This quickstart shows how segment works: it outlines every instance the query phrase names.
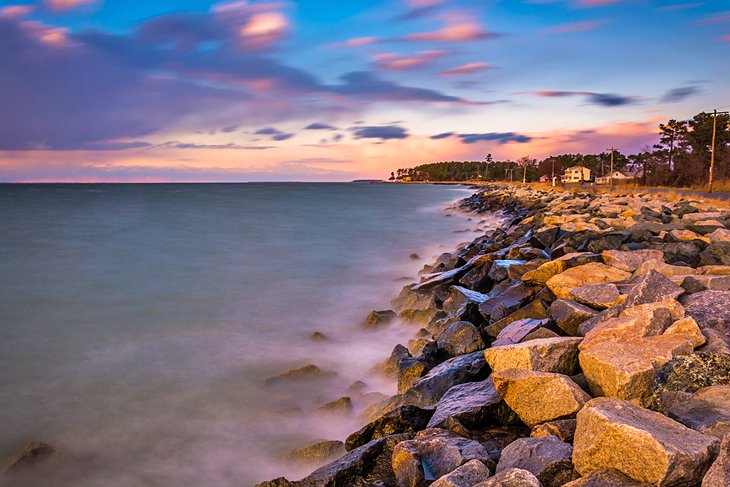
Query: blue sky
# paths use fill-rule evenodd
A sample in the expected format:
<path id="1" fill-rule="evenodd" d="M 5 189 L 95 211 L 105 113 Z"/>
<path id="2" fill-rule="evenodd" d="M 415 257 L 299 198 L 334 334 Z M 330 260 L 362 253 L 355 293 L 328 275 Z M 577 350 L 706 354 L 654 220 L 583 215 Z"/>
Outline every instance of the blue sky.
<path id="1" fill-rule="evenodd" d="M 551 0 L 477 1 L 437 0 L 255 2 L 76 0 L 47 0 L 39 2 L 0 2 L 0 111 L 0 181 L 345 180 L 360 177 L 382 177 L 398 167 L 439 160 L 480 159 L 489 151 L 499 158 L 542 157 L 559 152 L 601 151 L 612 144 L 629 153 L 654 142 L 658 122 L 730 105 L 730 5 L 726 0 L 690 1 L 628 0 Z"/>

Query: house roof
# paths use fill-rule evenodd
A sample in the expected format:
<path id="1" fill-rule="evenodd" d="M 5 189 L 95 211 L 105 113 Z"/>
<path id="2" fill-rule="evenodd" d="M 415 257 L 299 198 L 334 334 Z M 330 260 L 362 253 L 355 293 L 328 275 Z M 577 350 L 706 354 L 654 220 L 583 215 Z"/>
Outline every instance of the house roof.
<path id="1" fill-rule="evenodd" d="M 572 166 L 567 168 L 566 170 L 575 169 L 586 169 L 590 170 L 590 169 L 584 166 L 580 165 L 575 165 L 577 166 Z"/>

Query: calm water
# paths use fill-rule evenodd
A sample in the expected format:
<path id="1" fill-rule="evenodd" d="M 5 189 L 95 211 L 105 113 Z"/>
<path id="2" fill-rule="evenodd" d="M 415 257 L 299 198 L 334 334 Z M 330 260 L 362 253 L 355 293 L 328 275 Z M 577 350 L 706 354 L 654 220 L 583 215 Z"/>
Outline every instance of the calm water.
<path id="1" fill-rule="evenodd" d="M 121 486 L 244 486 L 279 475 L 299 478 L 310 470 L 276 461 L 283 451 L 321 439 L 342 439 L 364 423 L 355 415 L 333 418 L 312 412 L 317 406 L 347 394 L 347 387 L 359 378 L 368 384 L 367 392 L 395 393 L 395 385 L 371 375 L 369 368 L 415 332 L 402 324 L 377 333 L 363 331 L 360 322 L 371 309 L 388 309 L 389 301 L 428 259 L 472 237 L 477 223 L 457 214 L 447 218 L 443 208 L 469 192 L 452 186 L 333 184 L 235 184 L 229 185 L 54 185 L 0 186 L 0 459 L 33 439 L 52 443 L 66 456 L 32 478 L 0 481 L 0 485 Z M 339 374 L 316 386 L 262 388 L 262 379 L 311 362 Z M 308 337 L 315 329 L 331 337 L 327 342 L 314 342 Z M 368 404 L 367 398 L 353 397 L 357 414 Z M 407 258 L 413 251 L 424 257 L 419 262 Z"/>

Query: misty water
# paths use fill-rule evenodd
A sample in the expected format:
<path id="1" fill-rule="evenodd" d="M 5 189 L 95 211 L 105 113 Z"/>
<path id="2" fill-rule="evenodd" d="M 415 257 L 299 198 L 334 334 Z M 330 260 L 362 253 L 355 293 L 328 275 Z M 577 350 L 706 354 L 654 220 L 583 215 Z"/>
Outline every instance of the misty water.
<path id="1" fill-rule="evenodd" d="M 473 237 L 479 221 L 445 208 L 470 192 L 456 186 L 344 184 L 269 184 L 171 185 L 0 185 L 0 461 L 32 440 L 51 443 L 61 454 L 53 461 L 24 475 L 0 479 L 0 485 L 115 486 L 245 486 L 280 475 L 298 479 L 313 469 L 277 460 L 284 451 L 323 439 L 342 439 L 364 424 L 358 413 L 376 397 L 370 392 L 395 393 L 395 384 L 372 374 L 370 368 L 416 332 L 412 325 L 396 324 L 378 332 L 364 331 L 362 321 L 371 309 L 388 309 L 390 299 L 433 257 Z M 264 378 L 311 363 L 338 375 L 315 384 L 262 387 Z M 327 416 L 314 412 L 318 405 L 351 394 L 356 410 L 349 416 Z M 360 379 L 366 382 L 365 396 L 347 393 L 348 386 Z M 331 339 L 320 343 L 309 338 L 317 330 Z M 421 260 L 408 258 L 415 251 Z"/>

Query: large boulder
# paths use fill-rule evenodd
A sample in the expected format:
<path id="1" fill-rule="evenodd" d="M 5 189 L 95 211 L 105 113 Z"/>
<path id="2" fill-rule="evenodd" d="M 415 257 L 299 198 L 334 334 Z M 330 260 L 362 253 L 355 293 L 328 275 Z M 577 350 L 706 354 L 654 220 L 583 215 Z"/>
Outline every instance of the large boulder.
<path id="1" fill-rule="evenodd" d="M 480 460 L 474 459 L 457 468 L 451 472 L 441 477 L 431 484 L 431 487 L 470 487 L 489 478 L 491 473 L 488 467 Z"/>
<path id="2" fill-rule="evenodd" d="M 425 428 L 434 412 L 429 409 L 424 409 L 409 405 L 399 407 L 364 426 L 359 430 L 348 436 L 345 443 L 346 450 L 351 451 L 372 441 L 379 438 L 396 434 L 405 433 L 415 433 Z"/>
<path id="3" fill-rule="evenodd" d="M 587 403 L 577 416 L 577 425 L 573 448 L 573 465 L 583 477 L 599 469 L 613 468 L 636 480 L 659 486 L 674 486 L 695 485 L 700 483 L 718 450 L 719 442 L 716 438 L 699 433 L 661 414 L 640 407 L 619 399 L 607 398 L 596 398 Z"/>
<path id="4" fill-rule="evenodd" d="M 518 468 L 512 468 L 498 473 L 486 481 L 478 483 L 473 487 L 543 487 L 538 478 L 526 470 Z"/>
<path id="5" fill-rule="evenodd" d="M 403 441 L 395 446 L 392 457 L 392 466 L 398 486 L 419 487 L 448 474 L 468 462 L 475 459 L 487 463 L 491 462 L 487 451 L 479 442 L 458 436 L 448 431 L 440 429 L 427 429 L 420 432 L 411 440 Z"/>
<path id="6" fill-rule="evenodd" d="M 686 314 L 695 319 L 701 329 L 705 330 L 709 329 L 714 330 L 723 335 L 726 343 L 730 343 L 730 291 L 717 291 L 709 290 L 696 293 L 686 296 L 681 299 L 681 303 L 685 306 Z"/>
<path id="7" fill-rule="evenodd" d="M 660 335 L 673 323 L 672 310 L 667 306 L 650 306 L 645 309 L 633 311 L 633 309 L 627 310 L 616 318 L 610 319 L 598 324 L 586 333 L 579 349 L 584 350 L 601 343 L 608 342 L 622 342 L 629 343 L 639 338 Z"/>
<path id="8" fill-rule="evenodd" d="M 304 464 L 321 464 L 336 457 L 338 457 L 345 453 L 344 442 L 336 440 L 328 440 L 319 442 L 292 450 L 283 455 L 282 460 L 289 462 Z"/>
<path id="9" fill-rule="evenodd" d="M 648 273 L 637 278 L 634 285 L 628 293 L 622 305 L 625 308 L 633 307 L 638 305 L 671 299 L 676 299 L 684 293 L 684 289 L 674 283 L 666 277 L 651 269 Z"/>
<path id="10" fill-rule="evenodd" d="M 626 280 L 632 277 L 630 273 L 602 264 L 594 262 L 571 268 L 550 278 L 546 284 L 557 298 L 570 299 L 570 291 L 579 286 L 600 284 L 616 282 Z"/>
<path id="11" fill-rule="evenodd" d="M 592 472 L 586 476 L 572 481 L 562 487 L 650 487 L 649 484 L 637 481 L 614 469 L 600 469 Z"/>
<path id="12" fill-rule="evenodd" d="M 484 356 L 492 371 L 497 372 L 512 368 L 559 373 L 571 376 L 577 365 L 578 346 L 582 339 L 571 337 L 552 338 L 533 340 L 517 344 L 495 347 L 484 350 Z"/>
<path id="13" fill-rule="evenodd" d="M 485 346 L 478 329 L 471 323 L 467 321 L 458 321 L 448 326 L 439 336 L 437 340 L 438 347 L 446 352 L 449 356 L 453 357 L 477 351 L 483 349 Z"/>
<path id="14" fill-rule="evenodd" d="M 616 285 L 612 283 L 602 284 L 581 286 L 571 289 L 569 293 L 571 299 L 579 303 L 598 309 L 603 309 L 620 304 L 620 294 Z"/>
<path id="15" fill-rule="evenodd" d="M 558 487 L 578 477 L 573 467 L 571 459 L 573 449 L 570 444 L 560 441 L 556 436 L 548 435 L 549 436 L 521 438 L 507 446 L 502 452 L 496 471 L 498 473 L 515 468 L 527 470 L 537 477 L 541 484 L 546 487 Z"/>
<path id="16" fill-rule="evenodd" d="M 484 328 L 486 334 L 492 337 L 497 337 L 506 327 L 515 322 L 527 319 L 532 319 L 541 320 L 548 317 L 548 312 L 542 300 L 538 299 L 534 299 L 534 300 L 503 318 Z"/>
<path id="17" fill-rule="evenodd" d="M 558 299 L 551 304 L 550 309 L 550 315 L 560 329 L 564 331 L 569 335 L 574 336 L 578 336 L 578 327 L 584 322 L 596 316 L 598 312 L 588 307 L 570 300 Z"/>
<path id="18" fill-rule="evenodd" d="M 507 404 L 520 418 L 526 425 L 533 427 L 541 423 L 548 421 L 573 417 L 591 397 L 587 394 L 566 375 L 521 369 L 507 369 L 493 374 L 493 380 L 497 391 Z"/>
<path id="19" fill-rule="evenodd" d="M 717 458 L 712 465 L 703 479 L 701 487 L 709 487 L 726 486 L 730 485 L 730 435 L 726 435 L 723 439 L 720 447 L 720 451 Z"/>
<path id="20" fill-rule="evenodd" d="M 479 305 L 479 311 L 483 318 L 488 322 L 495 322 L 513 313 L 523 306 L 535 293 L 538 290 L 534 287 L 527 286 L 523 283 L 518 281 L 511 284 L 495 295 Z"/>
<path id="21" fill-rule="evenodd" d="M 603 259 L 606 264 L 626 272 L 632 273 L 638 269 L 644 262 L 653 261 L 664 262 L 664 254 L 662 251 L 653 249 L 646 249 L 642 250 L 627 251 L 615 250 L 606 250 L 602 252 Z"/>
<path id="22" fill-rule="evenodd" d="M 397 318 L 398 315 L 392 310 L 375 310 L 370 312 L 366 318 L 364 323 L 365 327 L 371 329 L 380 327 L 386 325 L 390 323 Z"/>
<path id="23" fill-rule="evenodd" d="M 730 242 L 716 242 L 711 244 L 701 252 L 699 263 L 700 266 L 713 265 L 730 265 Z"/>
<path id="24" fill-rule="evenodd" d="M 730 433 L 730 386 L 711 386 L 699 390 L 686 400 L 675 402 L 668 406 L 664 412 L 670 417 L 691 428 L 702 433 L 720 438 Z"/>
<path id="25" fill-rule="evenodd" d="M 460 384 L 450 388 L 438 402 L 435 411 L 428 424 L 429 428 L 444 427 L 449 418 L 455 419 L 466 428 L 474 429 L 491 424 L 509 424 L 515 421 L 515 415 L 505 403 L 497 392 L 491 377 L 483 381 Z"/>
<path id="26" fill-rule="evenodd" d="M 409 389 L 422 377 L 427 373 L 428 367 L 424 362 L 415 358 L 404 358 L 398 362 L 398 379 L 397 383 L 398 393 L 401 394 Z"/>

